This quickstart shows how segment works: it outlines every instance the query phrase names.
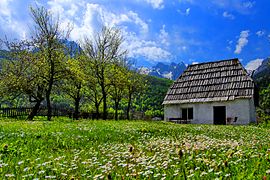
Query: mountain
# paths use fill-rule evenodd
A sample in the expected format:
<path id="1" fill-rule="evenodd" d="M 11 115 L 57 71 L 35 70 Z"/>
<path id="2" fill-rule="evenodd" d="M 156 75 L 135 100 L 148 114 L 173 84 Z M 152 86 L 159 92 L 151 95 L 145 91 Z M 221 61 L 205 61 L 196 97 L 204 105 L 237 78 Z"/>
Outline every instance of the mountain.
<path id="1" fill-rule="evenodd" d="M 76 54 L 81 52 L 82 50 L 82 49 L 78 43 L 77 42 L 65 39 L 64 40 L 60 40 L 60 44 L 61 43 L 66 47 L 65 52 L 65 53 L 70 55 L 72 57 L 76 56 Z"/>
<path id="2" fill-rule="evenodd" d="M 259 87 L 267 87 L 270 82 L 270 58 L 265 58 L 267 59 L 263 60 L 262 64 L 255 70 L 253 77 L 255 81 Z"/>
<path id="3" fill-rule="evenodd" d="M 182 73 L 186 68 L 185 64 L 183 62 L 179 63 L 178 64 L 173 62 L 169 64 L 164 64 L 166 63 L 159 62 L 154 66 L 150 68 L 143 67 L 139 69 L 141 74 L 145 74 L 161 78 L 166 78 L 172 80 L 176 80 Z"/>

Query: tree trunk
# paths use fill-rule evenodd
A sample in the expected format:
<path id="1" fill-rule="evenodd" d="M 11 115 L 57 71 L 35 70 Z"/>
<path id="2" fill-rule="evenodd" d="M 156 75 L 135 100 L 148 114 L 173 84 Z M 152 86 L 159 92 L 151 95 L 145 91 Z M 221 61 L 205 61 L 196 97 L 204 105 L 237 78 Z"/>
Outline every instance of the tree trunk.
<path id="1" fill-rule="evenodd" d="M 80 101 L 80 97 L 77 97 L 75 100 L 75 108 L 74 117 L 77 121 L 79 118 L 79 107 Z"/>
<path id="2" fill-rule="evenodd" d="M 105 86 L 104 85 L 100 88 L 102 88 L 103 104 L 103 120 L 106 120 L 107 118 L 107 95 L 105 90 Z"/>
<path id="3" fill-rule="evenodd" d="M 47 120 L 50 121 L 51 121 L 52 113 L 52 109 L 50 99 L 50 93 L 46 92 L 46 96 L 47 106 Z"/>
<path id="4" fill-rule="evenodd" d="M 117 100 L 115 100 L 115 120 L 118 120 L 118 113 L 119 101 Z"/>
<path id="5" fill-rule="evenodd" d="M 96 114 L 96 119 L 99 119 L 99 113 L 100 115 L 99 110 L 99 103 L 97 102 L 95 102 Z"/>
<path id="6" fill-rule="evenodd" d="M 104 95 L 103 100 L 103 120 L 106 120 L 107 118 L 107 108 L 106 95 Z"/>
<path id="7" fill-rule="evenodd" d="M 127 113 L 126 111 L 127 115 L 126 113 L 127 119 L 128 120 L 130 120 L 130 115 L 131 101 L 132 95 L 130 92 L 128 96 L 128 100 Z"/>
<path id="8" fill-rule="evenodd" d="M 48 46 L 48 60 L 50 64 L 49 77 L 50 77 L 49 79 L 48 88 L 46 92 L 47 110 L 48 108 L 47 116 L 47 120 L 50 121 L 51 121 L 52 113 L 52 109 L 51 105 L 50 96 L 52 89 L 52 88 L 54 81 L 54 70 L 55 66 L 54 62 L 52 58 L 52 52 L 51 47 L 52 49 L 52 43 L 50 39 L 48 42 L 49 43 Z"/>
<path id="9" fill-rule="evenodd" d="M 40 107 L 40 105 L 43 100 L 42 98 L 41 100 L 37 100 L 37 101 L 30 114 L 28 115 L 27 120 L 31 120 L 32 122 L 33 119 L 37 114 Z"/>
<path id="10" fill-rule="evenodd" d="M 46 92 L 47 109 L 48 110 L 47 113 L 47 120 L 50 121 L 51 121 L 52 114 L 52 110 L 50 96 L 53 84 L 53 77 L 51 77 L 50 80 L 48 87 L 48 90 Z"/>

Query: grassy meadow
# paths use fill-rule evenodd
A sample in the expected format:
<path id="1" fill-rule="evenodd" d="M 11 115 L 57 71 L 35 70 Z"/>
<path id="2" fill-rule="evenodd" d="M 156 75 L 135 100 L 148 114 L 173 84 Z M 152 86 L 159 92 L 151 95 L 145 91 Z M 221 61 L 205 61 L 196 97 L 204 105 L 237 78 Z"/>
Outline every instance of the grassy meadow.
<path id="1" fill-rule="evenodd" d="M 24 121 L 0 120 L 0 179 L 186 179 L 269 179 L 270 173 L 270 129 L 256 126 L 224 126 L 202 125 L 180 125 L 163 122 L 129 121 L 73 121 L 69 120 L 61 121 Z"/>

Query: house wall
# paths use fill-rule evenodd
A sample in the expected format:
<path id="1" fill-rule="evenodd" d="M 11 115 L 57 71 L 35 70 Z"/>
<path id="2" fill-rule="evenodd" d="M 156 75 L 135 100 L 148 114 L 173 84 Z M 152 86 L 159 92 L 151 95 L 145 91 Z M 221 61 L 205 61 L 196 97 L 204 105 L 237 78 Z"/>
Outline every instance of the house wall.
<path id="1" fill-rule="evenodd" d="M 181 108 L 188 108 L 192 107 L 193 109 L 193 119 L 190 123 L 197 124 L 212 124 L 214 123 L 213 118 L 213 106 L 226 106 L 226 117 L 228 118 L 232 118 L 232 120 L 230 124 L 249 124 L 250 122 L 254 122 L 256 121 L 255 112 L 254 100 L 252 99 L 237 99 L 233 101 L 220 102 L 200 103 L 187 104 L 167 105 L 165 105 L 164 110 L 164 116 L 165 120 L 169 121 L 169 118 L 177 118 L 182 117 L 181 110 Z M 233 121 L 236 116 L 238 121 L 234 122 Z"/>

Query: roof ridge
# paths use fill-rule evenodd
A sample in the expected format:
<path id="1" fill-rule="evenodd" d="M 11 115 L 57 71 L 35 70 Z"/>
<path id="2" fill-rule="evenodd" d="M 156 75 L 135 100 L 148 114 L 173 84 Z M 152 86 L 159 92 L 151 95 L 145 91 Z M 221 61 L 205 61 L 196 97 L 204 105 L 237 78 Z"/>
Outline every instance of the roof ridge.
<path id="1" fill-rule="evenodd" d="M 240 62 L 238 58 L 233 58 L 231 59 L 227 59 L 214 61 L 204 62 L 201 63 L 188 65 L 188 67 L 191 66 L 196 66 L 206 64 L 218 63 L 228 61 L 238 60 L 236 61 Z"/>

